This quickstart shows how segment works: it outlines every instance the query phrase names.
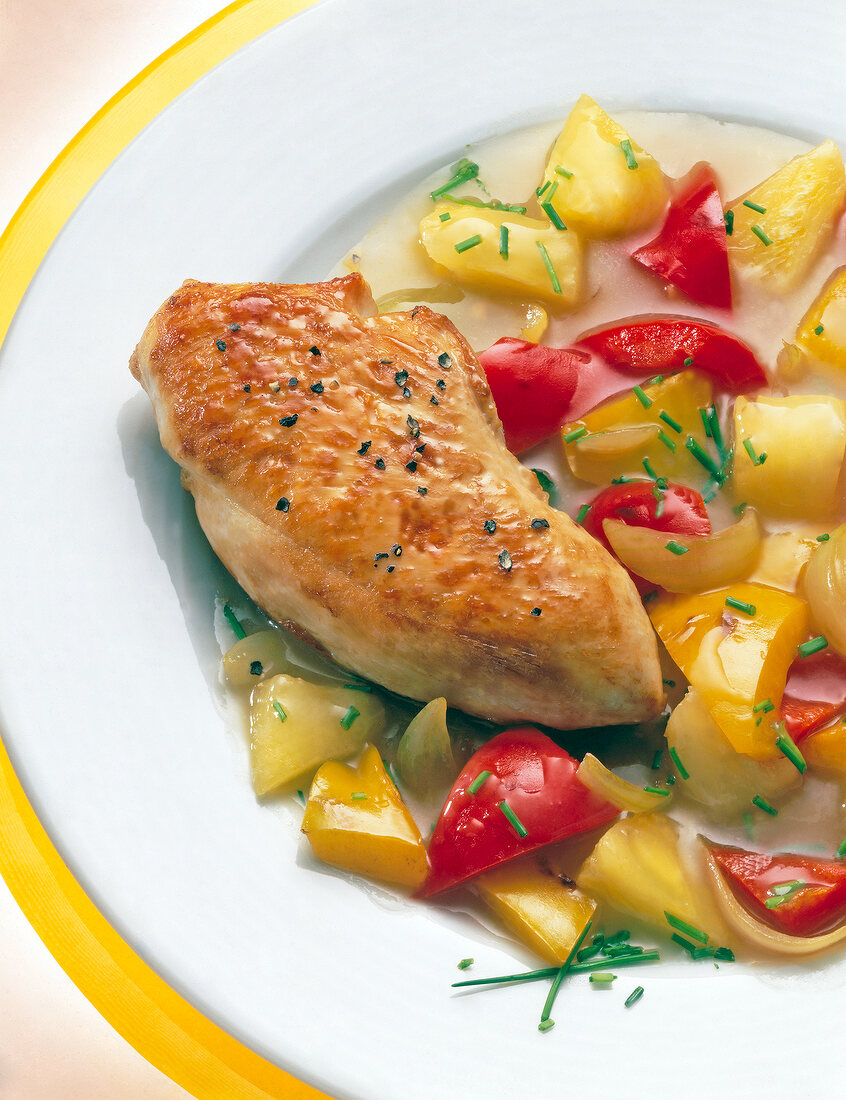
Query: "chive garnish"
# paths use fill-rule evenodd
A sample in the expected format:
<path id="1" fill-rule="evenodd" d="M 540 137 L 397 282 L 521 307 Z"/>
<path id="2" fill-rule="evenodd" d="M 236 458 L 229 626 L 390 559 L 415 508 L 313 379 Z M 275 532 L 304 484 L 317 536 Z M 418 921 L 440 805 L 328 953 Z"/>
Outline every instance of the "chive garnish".
<path id="1" fill-rule="evenodd" d="M 343 729 L 349 730 L 354 722 L 360 714 L 356 707 L 351 705 L 340 720 L 340 724 Z"/>
<path id="2" fill-rule="evenodd" d="M 541 204 L 541 208 L 547 216 L 552 225 L 558 230 L 567 230 L 567 226 L 560 217 L 550 201 L 545 201 Z"/>
<path id="3" fill-rule="evenodd" d="M 828 647 L 827 639 L 822 635 L 818 636 L 797 646 L 797 652 L 801 658 L 807 657 Z"/>
<path id="4" fill-rule="evenodd" d="M 632 391 L 637 399 L 645 409 L 649 409 L 653 403 L 652 399 L 647 395 L 640 385 L 634 386 Z"/>
<path id="5" fill-rule="evenodd" d="M 720 961 L 735 962 L 735 957 L 734 953 L 730 948 L 724 947 L 718 947 L 714 953 L 714 958 Z"/>
<path id="6" fill-rule="evenodd" d="M 588 434 L 588 430 L 585 426 L 581 426 L 572 430 L 563 437 L 565 443 L 570 443 L 575 442 L 582 438 Z"/>
<path id="7" fill-rule="evenodd" d="M 536 189 L 536 195 L 538 199 L 541 199 L 551 185 L 551 181 L 547 180 L 541 187 Z"/>
<path id="8" fill-rule="evenodd" d="M 682 434 L 682 426 L 668 413 L 662 410 L 659 415 L 659 418 L 678 434 Z"/>
<path id="9" fill-rule="evenodd" d="M 807 888 L 808 884 L 801 880 L 794 880 L 786 882 L 775 884 L 768 888 L 768 892 L 771 896 L 765 902 L 766 908 L 771 909 L 775 908 L 791 900 L 800 891 Z"/>
<path id="10" fill-rule="evenodd" d="M 837 850 L 835 854 L 836 858 L 846 858 L 846 838 L 841 843 Z"/>
<path id="11" fill-rule="evenodd" d="M 507 261 L 509 257 L 509 230 L 507 225 L 503 224 L 500 226 L 499 237 L 499 254 Z"/>
<path id="12" fill-rule="evenodd" d="M 625 157 L 627 166 L 631 170 L 637 169 L 639 167 L 633 151 L 630 139 L 625 139 L 620 144 L 621 149 Z"/>
<path id="13" fill-rule="evenodd" d="M 824 325 L 819 324 L 813 330 L 816 335 L 821 335 L 824 330 Z"/>
<path id="14" fill-rule="evenodd" d="M 457 965 L 458 969 L 465 970 L 475 963 L 473 958 L 463 958 Z"/>
<path id="15" fill-rule="evenodd" d="M 451 216 L 450 212 L 444 212 L 439 215 L 439 221 L 444 222 L 450 220 Z"/>
<path id="16" fill-rule="evenodd" d="M 758 225 L 752 225 L 750 228 L 752 233 L 767 247 L 773 243 L 764 230 Z"/>
<path id="17" fill-rule="evenodd" d="M 756 795 L 752 800 L 753 804 L 764 812 L 771 816 L 778 816 L 778 810 L 771 805 L 760 795 Z"/>
<path id="18" fill-rule="evenodd" d="M 488 770 L 484 770 L 476 777 L 468 788 L 468 793 L 474 796 L 485 782 L 493 773 Z"/>
<path id="19" fill-rule="evenodd" d="M 667 911 L 664 911 L 664 915 L 667 922 L 670 926 L 692 939 L 694 939 L 704 944 L 708 942 L 708 936 L 705 932 L 690 924 L 682 919 Z"/>
<path id="20" fill-rule="evenodd" d="M 283 722 L 287 719 L 287 715 L 285 711 L 277 699 L 272 700 L 272 706 L 278 717 L 281 722 Z"/>
<path id="21" fill-rule="evenodd" d="M 672 933 L 671 940 L 680 946 L 692 956 L 697 949 L 697 946 L 689 940 L 677 933 Z"/>
<path id="22" fill-rule="evenodd" d="M 482 238 L 480 234 L 475 234 L 454 245 L 455 251 L 460 254 L 482 243 Z"/>
<path id="23" fill-rule="evenodd" d="M 748 438 L 743 440 L 743 446 L 754 466 L 762 465 L 766 460 L 767 456 L 766 452 L 763 452 L 759 455 L 756 454 L 751 439 Z"/>
<path id="24" fill-rule="evenodd" d="M 746 199 L 742 201 L 742 205 L 754 211 L 762 214 L 766 213 L 766 208 L 750 200 Z"/>
<path id="25" fill-rule="evenodd" d="M 679 774 L 683 780 L 687 780 L 689 777 L 689 773 L 682 763 L 676 750 L 674 747 L 670 747 L 669 752 Z"/>
<path id="26" fill-rule="evenodd" d="M 766 713 L 776 708 L 768 697 L 767 699 L 752 706 L 752 709 L 754 713 L 761 711 Z"/>
<path id="27" fill-rule="evenodd" d="M 536 246 L 540 254 L 550 280 L 554 293 L 560 295 L 562 291 L 558 277 L 551 260 L 545 247 L 541 241 L 537 240 Z"/>
<path id="28" fill-rule="evenodd" d="M 727 237 L 733 235 L 734 214 L 733 210 L 729 210 L 724 213 L 725 228 Z"/>
<path id="29" fill-rule="evenodd" d="M 653 786 L 648 785 L 643 787 L 643 789 L 645 792 L 668 797 L 670 793 L 667 789 L 660 788 Z"/>
<path id="30" fill-rule="evenodd" d="M 748 811 L 743 813 L 744 828 L 750 841 L 755 841 L 755 828 L 753 816 Z"/>
<path id="31" fill-rule="evenodd" d="M 722 480 L 722 472 L 720 468 L 694 437 L 689 436 L 685 442 L 686 447 L 697 461 L 718 481 Z"/>
<path id="32" fill-rule="evenodd" d="M 545 1020 L 541 1020 L 538 1025 L 538 1030 L 545 1033 L 550 1030 L 555 1026 L 555 1022 L 549 1018 Z"/>
<path id="33" fill-rule="evenodd" d="M 800 774 L 804 774 L 807 769 L 807 764 L 801 752 L 791 737 L 782 727 L 781 731 L 776 739 L 776 745 L 781 753 L 791 762 Z"/>
<path id="34" fill-rule="evenodd" d="M 624 1003 L 625 1008 L 631 1007 L 641 999 L 644 993 L 644 990 L 642 986 L 637 986 L 628 997 Z"/>
<path id="35" fill-rule="evenodd" d="M 589 504 L 583 504 L 580 508 L 577 517 L 577 523 L 582 524 L 585 519 L 590 511 L 591 505 Z"/>
<path id="36" fill-rule="evenodd" d="M 616 980 L 617 975 L 605 972 L 592 972 L 589 976 L 589 982 L 598 986 L 599 987 L 606 987 L 610 988 L 611 983 Z"/>
<path id="37" fill-rule="evenodd" d="M 511 571 L 513 564 L 510 554 L 507 550 L 503 550 L 498 556 L 498 561 L 500 566 L 504 571 L 509 572 Z"/>
<path id="38" fill-rule="evenodd" d="M 651 766 L 652 770 L 659 770 L 661 766 L 661 763 L 663 755 L 663 749 L 657 749 L 654 754 Z"/>
<path id="39" fill-rule="evenodd" d="M 304 808 L 306 804 L 306 801 L 303 790 L 298 789 L 296 793 L 298 799 Z"/>
<path id="40" fill-rule="evenodd" d="M 223 605 L 223 613 L 233 630 L 239 640 L 246 638 L 246 633 L 228 603 Z"/>
<path id="41" fill-rule="evenodd" d="M 453 174 L 447 182 L 434 190 L 430 194 L 430 198 L 434 201 L 463 184 L 478 176 L 479 166 L 467 158 L 462 158 L 455 167 Z"/>
<path id="42" fill-rule="evenodd" d="M 753 616 L 756 614 L 756 606 L 750 603 L 739 600 L 733 597 L 727 597 L 725 600 L 725 606 L 738 610 L 748 615 Z"/>
<path id="43" fill-rule="evenodd" d="M 816 541 L 820 542 L 824 542 L 829 541 L 831 535 L 827 533 L 823 533 L 816 537 Z"/>
<path id="44" fill-rule="evenodd" d="M 351 792 L 351 800 L 357 801 L 364 800 L 368 797 L 365 792 Z"/>
<path id="45" fill-rule="evenodd" d="M 664 445 L 674 454 L 676 450 L 676 442 L 669 437 L 663 429 L 660 429 L 658 433 L 658 439 Z"/>
<path id="46" fill-rule="evenodd" d="M 573 173 L 569 171 L 561 166 L 555 166 L 554 171 L 558 174 L 567 179 L 573 178 Z"/>
<path id="47" fill-rule="evenodd" d="M 665 547 L 666 549 L 675 555 L 681 556 L 689 552 L 689 548 L 674 540 L 670 540 Z"/>
<path id="48" fill-rule="evenodd" d="M 540 487 L 548 495 L 550 503 L 554 503 L 557 498 L 557 490 L 554 482 L 546 471 L 532 467 L 531 472 L 535 474 Z"/>
<path id="49" fill-rule="evenodd" d="M 520 837 L 524 838 L 528 835 L 528 831 L 505 799 L 497 805 L 500 810 Z"/>
<path id="50" fill-rule="evenodd" d="M 572 962 L 589 930 L 592 923 L 589 919 L 554 979 L 541 1014 L 541 1023 L 548 1021 L 559 989 L 571 966 Z"/>
<path id="51" fill-rule="evenodd" d="M 343 688 L 347 690 L 353 690 L 368 693 L 372 693 L 372 685 L 365 683 L 343 683 Z"/>
<path id="52" fill-rule="evenodd" d="M 659 480 L 657 475 L 648 457 L 643 460 L 642 464 L 645 471 L 650 478 L 655 481 Z"/>
<path id="53" fill-rule="evenodd" d="M 711 425 L 710 421 L 709 410 L 703 408 L 699 408 L 699 412 L 701 417 L 706 438 L 711 438 Z"/>

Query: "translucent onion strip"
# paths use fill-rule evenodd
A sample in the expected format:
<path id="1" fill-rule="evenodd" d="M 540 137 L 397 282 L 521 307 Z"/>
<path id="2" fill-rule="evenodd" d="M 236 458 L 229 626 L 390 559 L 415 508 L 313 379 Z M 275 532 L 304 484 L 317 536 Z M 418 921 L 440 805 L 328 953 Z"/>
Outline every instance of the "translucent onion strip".
<path id="1" fill-rule="evenodd" d="M 633 812 L 645 812 L 665 808 L 672 800 L 672 793 L 668 791 L 663 794 L 645 790 L 621 778 L 607 768 L 593 754 L 587 753 L 581 762 L 577 772 L 577 779 L 595 794 L 622 810 Z"/>
<path id="2" fill-rule="evenodd" d="M 604 531 L 616 555 L 633 573 L 674 593 L 696 593 L 720 587 L 744 578 L 754 569 L 760 554 L 762 535 L 757 515 L 753 509 L 747 509 L 739 522 L 715 534 L 707 536 L 692 536 L 674 535 L 643 527 L 630 526 L 619 520 L 608 519 L 603 522 Z"/>
<path id="3" fill-rule="evenodd" d="M 846 924 L 831 932 L 811 937 L 792 936 L 778 931 L 757 920 L 740 902 L 723 876 L 708 848 L 707 841 L 700 836 L 708 877 L 714 890 L 722 915 L 731 929 L 750 943 L 767 951 L 784 956 L 798 956 L 815 954 L 832 948 L 846 939 Z"/>
<path id="4" fill-rule="evenodd" d="M 803 588 L 815 627 L 839 653 L 846 656 L 846 617 L 843 612 L 846 602 L 846 525 L 841 525 L 814 551 L 806 568 L 803 581 Z"/>

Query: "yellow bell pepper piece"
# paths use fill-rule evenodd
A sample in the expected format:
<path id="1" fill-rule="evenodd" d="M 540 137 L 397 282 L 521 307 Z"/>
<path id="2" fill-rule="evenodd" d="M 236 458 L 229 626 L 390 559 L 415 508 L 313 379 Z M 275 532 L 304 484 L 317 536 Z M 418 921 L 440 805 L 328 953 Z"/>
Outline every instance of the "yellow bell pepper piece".
<path id="1" fill-rule="evenodd" d="M 710 406 L 712 401 L 712 385 L 706 377 L 694 371 L 684 371 L 655 384 L 646 384 L 640 388 L 645 400 L 639 398 L 633 389 L 562 428 L 567 461 L 576 477 L 597 485 L 606 485 L 615 477 L 645 475 L 644 460 L 648 461 L 657 476 L 689 484 L 701 483 L 709 475 L 684 444 L 691 435 L 708 452 L 708 447 L 699 410 Z M 568 443 L 567 437 L 582 428 L 588 432 Z M 660 416 L 662 412 L 681 428 L 680 433 Z"/>
<path id="2" fill-rule="evenodd" d="M 715 908 L 704 880 L 686 861 L 679 840 L 679 828 L 671 818 L 655 814 L 637 814 L 619 820 L 600 839 L 577 876 L 578 887 L 670 936 L 677 930 L 667 919 L 666 913 L 697 928 L 707 935 L 712 946 L 724 945 L 729 936 Z"/>
<path id="3" fill-rule="evenodd" d="M 807 311 L 798 327 L 796 341 L 800 348 L 815 359 L 842 370 L 846 369 L 846 267 L 842 267 L 833 273 Z"/>
<path id="4" fill-rule="evenodd" d="M 476 889 L 484 901 L 503 921 L 517 937 L 543 958 L 554 964 L 562 964 L 595 912 L 596 902 L 576 887 L 567 884 L 532 860 L 507 864 L 484 873 L 475 880 Z"/>
<path id="5" fill-rule="evenodd" d="M 733 214 L 732 232 L 727 239 L 730 261 L 734 269 L 760 282 L 776 293 L 788 291 L 800 281 L 831 236 L 846 195 L 846 174 L 841 154 L 830 139 L 809 152 L 794 159 L 763 182 L 727 205 Z"/>
<path id="6" fill-rule="evenodd" d="M 538 195 L 539 203 L 549 202 L 566 224 L 576 226 L 588 237 L 616 237 L 644 229 L 659 218 L 668 197 L 661 170 L 653 157 L 631 140 L 627 132 L 606 113 L 590 96 L 582 95 L 573 108 L 551 150 Z"/>
<path id="7" fill-rule="evenodd" d="M 839 720 L 835 725 L 816 731 L 802 740 L 801 751 L 810 769 L 835 774 L 841 779 L 846 778 L 846 726 Z"/>
<path id="8" fill-rule="evenodd" d="M 750 582 L 796 594 L 802 570 L 820 544 L 816 537 L 824 531 L 820 525 L 810 525 L 801 524 L 788 531 L 768 534 L 763 538 L 760 557 L 753 573 L 746 579 Z"/>
<path id="9" fill-rule="evenodd" d="M 733 473 L 735 492 L 740 499 L 773 516 L 825 519 L 831 515 L 837 502 L 837 488 L 846 447 L 846 403 L 838 398 L 822 395 L 799 395 L 784 398 L 762 397 L 752 400 L 742 397 L 736 399 L 734 412 L 735 448 Z"/>
<path id="10" fill-rule="evenodd" d="M 558 309 L 568 309 L 580 304 L 583 288 L 582 241 L 574 230 L 555 228 L 550 222 L 537 220 L 518 214 L 441 202 L 420 222 L 420 241 L 432 261 L 448 270 L 455 279 L 470 285 L 525 294 L 542 299 Z"/>
<path id="11" fill-rule="evenodd" d="M 651 621 L 673 660 L 680 668 L 733 748 L 760 761 L 780 758 L 770 715 L 777 714 L 790 666 L 796 655 L 796 647 L 808 634 L 808 610 L 806 602 L 791 594 L 748 583 L 741 583 L 704 595 L 663 595 L 648 606 Z M 754 607 L 754 615 L 726 604 L 726 598 Z M 774 710 L 754 711 L 753 707 L 771 700 Z"/>
<path id="12" fill-rule="evenodd" d="M 412 888 L 420 887 L 427 874 L 427 858 L 421 835 L 385 769 L 378 750 L 373 746 L 366 748 L 357 769 L 334 761 L 323 764 L 314 777 L 302 821 L 302 831 L 307 837 L 316 856 L 324 862 L 358 874 Z"/>

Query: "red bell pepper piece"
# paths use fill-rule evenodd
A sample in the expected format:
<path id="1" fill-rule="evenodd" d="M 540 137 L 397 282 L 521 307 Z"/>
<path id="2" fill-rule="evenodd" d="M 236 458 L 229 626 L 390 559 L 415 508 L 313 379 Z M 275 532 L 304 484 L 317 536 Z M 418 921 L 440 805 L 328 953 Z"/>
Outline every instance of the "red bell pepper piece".
<path id="1" fill-rule="evenodd" d="M 598 494 L 593 500 L 583 521 L 583 527 L 613 554 L 602 525 L 604 519 L 619 519 L 631 526 L 648 527 L 659 531 L 686 536 L 708 535 L 711 531 L 711 525 L 702 496 L 696 491 L 687 487 L 668 483 L 666 489 L 661 490 L 653 481 L 639 480 L 611 486 Z M 655 585 L 634 574 L 630 574 L 642 595 L 655 589 Z M 659 513 L 659 493 L 663 494 Z"/>
<path id="2" fill-rule="evenodd" d="M 672 318 L 649 319 L 641 316 L 581 337 L 576 345 L 601 357 L 609 366 L 648 378 L 657 374 L 673 373 L 688 367 L 709 375 L 723 390 L 733 394 L 744 394 L 768 384 L 766 375 L 751 349 L 737 338 L 715 325 L 695 320 Z"/>
<path id="3" fill-rule="evenodd" d="M 680 183 L 661 230 L 655 238 L 632 253 L 633 260 L 675 286 L 694 301 L 709 306 L 731 308 L 732 300 L 725 223 L 722 204 L 710 166 L 699 163 Z"/>
<path id="4" fill-rule="evenodd" d="M 547 736 L 530 727 L 518 727 L 496 735 L 475 753 L 454 784 L 436 824 L 428 849 L 430 872 L 417 896 L 427 897 L 462 884 L 474 876 L 542 846 L 611 822 L 620 811 L 591 792 L 575 777 L 579 763 Z"/>
<path id="5" fill-rule="evenodd" d="M 754 917 L 778 931 L 792 936 L 809 937 L 831 931 L 840 925 L 846 916 L 846 861 L 782 853 L 773 855 L 724 846 L 709 845 L 709 850 L 735 895 Z"/>
<path id="6" fill-rule="evenodd" d="M 781 716 L 788 734 L 797 742 L 809 734 L 825 725 L 846 711 L 846 660 L 830 648 L 807 657 L 796 659 L 789 670 L 786 685 L 781 704 Z"/>

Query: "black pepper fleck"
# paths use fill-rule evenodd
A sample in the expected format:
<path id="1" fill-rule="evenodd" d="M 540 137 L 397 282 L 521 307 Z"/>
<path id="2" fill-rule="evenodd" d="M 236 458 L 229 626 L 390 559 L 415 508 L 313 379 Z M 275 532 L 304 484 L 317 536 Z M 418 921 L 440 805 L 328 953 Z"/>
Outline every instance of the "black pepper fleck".
<path id="1" fill-rule="evenodd" d="M 395 382 L 399 387 L 404 387 L 408 379 L 408 373 L 405 369 L 400 371 L 396 372 L 394 376 Z"/>
<path id="2" fill-rule="evenodd" d="M 407 463 L 405 468 L 414 473 L 417 469 L 418 463 L 414 460 L 412 460 Z"/>
<path id="3" fill-rule="evenodd" d="M 384 458 L 378 458 L 374 464 L 377 469 L 384 470 L 386 469 L 386 464 Z"/>
<path id="4" fill-rule="evenodd" d="M 507 550 L 503 550 L 498 556 L 498 560 L 499 564 L 504 571 L 509 572 L 511 571 L 513 563 L 510 554 Z"/>
<path id="5" fill-rule="evenodd" d="M 390 557 L 387 552 L 381 552 L 374 555 L 374 567 L 378 567 L 378 562 L 383 559 Z"/>
<path id="6" fill-rule="evenodd" d="M 450 370 L 453 362 L 452 358 L 449 353 L 443 352 L 438 357 L 438 362 L 441 367 L 446 370 Z"/>
<path id="7" fill-rule="evenodd" d="M 531 615 L 536 616 L 540 616 L 541 614 L 541 608 L 537 607 L 534 607 L 531 611 Z"/>
<path id="8" fill-rule="evenodd" d="M 389 573 L 393 572 L 395 568 L 395 566 L 391 565 L 386 568 L 386 572 Z"/>
<path id="9" fill-rule="evenodd" d="M 420 495 L 424 496 L 427 494 L 428 490 L 427 488 L 422 486 L 418 486 L 417 491 Z"/>
<path id="10" fill-rule="evenodd" d="M 360 455 L 365 455 L 369 449 L 371 445 L 371 441 L 364 441 L 356 452 Z"/>
<path id="11" fill-rule="evenodd" d="M 439 379 L 436 383 L 437 388 L 443 391 L 446 389 L 446 383 L 444 379 Z"/>
<path id="12" fill-rule="evenodd" d="M 221 339 L 217 339 L 215 342 L 217 349 L 221 351 L 226 351 L 226 345 L 225 341 Z"/>
<path id="13" fill-rule="evenodd" d="M 496 530 L 496 522 L 491 519 L 489 519 L 484 522 L 483 526 L 485 531 L 489 533 L 494 533 Z"/>
<path id="14" fill-rule="evenodd" d="M 295 388 L 298 384 L 298 379 L 295 377 L 291 377 L 288 382 L 289 388 Z"/>
<path id="15" fill-rule="evenodd" d="M 311 391 L 317 394 L 321 394 L 325 391 L 322 382 L 318 381 L 310 386 Z"/>
<path id="16" fill-rule="evenodd" d="M 398 543 L 391 546 L 391 552 L 394 556 L 398 557 L 402 555 L 402 546 Z"/>
<path id="17" fill-rule="evenodd" d="M 256 676 L 261 676 L 264 670 L 263 667 L 262 662 L 258 660 L 253 660 L 250 665 L 250 671 L 251 675 Z"/>
<path id="18" fill-rule="evenodd" d="M 309 350 L 312 355 L 319 356 L 321 355 L 321 351 L 316 346 L 312 346 Z"/>
<path id="19" fill-rule="evenodd" d="M 387 365 L 391 365 L 393 364 L 393 360 L 389 358 L 382 358 L 379 360 L 380 364 Z"/>
<path id="20" fill-rule="evenodd" d="M 286 427 L 290 427 L 295 425 L 298 419 L 298 414 L 292 414 L 292 415 L 280 418 L 278 423 L 282 426 Z"/>
<path id="21" fill-rule="evenodd" d="M 251 392 L 251 388 L 250 384 L 245 384 L 243 387 L 244 392 L 250 393 Z"/>
<path id="22" fill-rule="evenodd" d="M 549 524 L 547 520 L 540 518 L 536 518 L 531 521 L 531 527 L 534 529 L 538 529 L 549 528 Z"/>
<path id="23" fill-rule="evenodd" d="M 409 428 L 409 433 L 411 437 L 417 439 L 420 435 L 420 426 L 418 421 L 410 415 L 407 416 L 407 424 Z"/>
<path id="24" fill-rule="evenodd" d="M 433 394 L 430 398 L 430 403 L 437 406 L 439 403 L 437 399 Z"/>
<path id="25" fill-rule="evenodd" d="M 290 502 L 287 498 L 283 496 L 277 501 L 276 506 L 276 510 L 286 513 L 289 511 L 290 506 Z"/>
<path id="26" fill-rule="evenodd" d="M 229 324 L 230 331 L 235 332 L 240 331 L 241 326 L 237 323 Z"/>
<path id="27" fill-rule="evenodd" d="M 406 399 L 410 399 L 411 395 L 411 390 L 407 387 L 406 386 L 403 390 L 403 397 Z"/>
<path id="28" fill-rule="evenodd" d="M 425 442 L 415 447 L 415 452 L 422 454 L 425 449 L 427 444 Z"/>

